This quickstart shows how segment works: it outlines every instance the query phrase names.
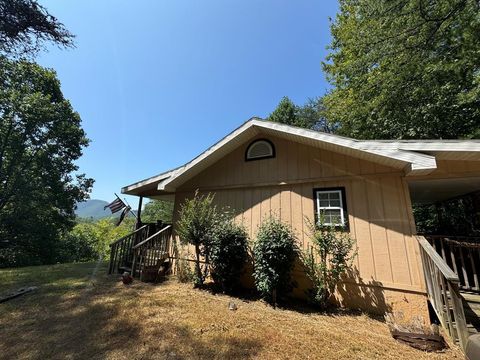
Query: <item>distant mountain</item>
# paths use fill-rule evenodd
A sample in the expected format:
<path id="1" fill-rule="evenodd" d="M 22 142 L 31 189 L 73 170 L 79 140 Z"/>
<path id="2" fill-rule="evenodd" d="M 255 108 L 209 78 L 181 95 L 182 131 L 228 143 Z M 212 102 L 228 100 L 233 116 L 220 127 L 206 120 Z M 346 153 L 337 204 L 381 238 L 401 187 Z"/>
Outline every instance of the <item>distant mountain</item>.
<path id="1" fill-rule="evenodd" d="M 89 218 L 98 219 L 106 217 L 111 216 L 111 213 L 109 209 L 104 210 L 104 207 L 110 203 L 102 200 L 95 199 L 91 199 L 77 204 L 77 208 L 75 211 L 76 215 L 81 218 Z"/>

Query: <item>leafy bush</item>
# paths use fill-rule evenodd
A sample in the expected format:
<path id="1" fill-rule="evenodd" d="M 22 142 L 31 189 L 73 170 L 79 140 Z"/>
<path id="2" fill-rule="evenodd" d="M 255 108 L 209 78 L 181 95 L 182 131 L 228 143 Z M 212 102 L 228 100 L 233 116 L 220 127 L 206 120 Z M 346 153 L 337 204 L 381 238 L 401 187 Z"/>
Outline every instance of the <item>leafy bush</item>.
<path id="1" fill-rule="evenodd" d="M 293 267 L 297 251 L 296 238 L 291 228 L 274 217 L 269 217 L 260 226 L 257 234 L 257 238 L 253 247 L 254 271 L 254 276 L 256 288 L 265 299 L 275 304 L 277 300 L 277 295 L 281 295 L 288 291 L 291 284 L 290 277 L 290 273 Z"/>
<path id="2" fill-rule="evenodd" d="M 113 218 L 104 218 L 96 221 L 81 219 L 77 219 L 78 223 L 69 231 L 64 231 L 56 238 L 50 242 L 43 244 L 27 243 L 16 242 L 16 246 L 3 247 L 0 240 L 0 267 L 14 267 L 32 265 L 38 265 L 48 263 L 61 263 L 91 261 L 101 258 L 105 258 L 109 256 L 109 244 L 118 239 L 131 232 L 135 221 L 133 218 L 127 218 L 118 226 L 116 226 L 117 219 Z M 47 255 L 42 254 L 42 252 L 48 252 L 48 256 L 49 262 L 45 261 Z"/>
<path id="3" fill-rule="evenodd" d="M 247 260 L 248 253 L 247 246 L 248 236 L 244 228 L 235 223 L 230 216 L 226 215 L 216 223 L 213 230 L 212 237 L 210 260 L 211 270 L 213 280 L 222 287 L 223 290 L 227 292 L 233 291 L 237 287 L 244 267 Z"/>
<path id="4" fill-rule="evenodd" d="M 328 299 L 334 291 L 341 277 L 350 266 L 356 254 L 354 247 L 355 243 L 348 233 L 340 231 L 333 226 L 329 226 L 323 225 L 321 221 L 316 224 L 308 220 L 307 224 L 311 234 L 312 247 L 302 251 L 302 259 L 307 275 L 313 284 L 313 288 L 309 293 L 312 302 L 323 308 L 327 306 Z"/>
<path id="5" fill-rule="evenodd" d="M 0 247 L 0 268 L 30 266 L 43 264 L 43 259 L 40 258 L 36 249 L 32 250 L 26 247 L 20 246 L 11 246 L 9 247 Z"/>
<path id="6" fill-rule="evenodd" d="M 61 263 L 74 262 L 79 262 L 96 260 L 100 257 L 97 244 L 98 240 L 93 233 L 84 231 L 78 231 L 78 224 L 74 229 L 63 237 L 59 244 L 57 261 Z"/>
<path id="7" fill-rule="evenodd" d="M 192 199 L 187 199 L 182 205 L 180 210 L 179 219 L 177 222 L 177 232 L 183 244 L 192 244 L 195 248 L 195 253 L 196 257 L 195 264 L 194 283 L 197 287 L 202 285 L 208 275 L 208 265 L 210 254 L 212 231 L 217 221 L 218 216 L 216 208 L 213 204 L 214 196 L 210 194 L 204 195 L 199 195 L 198 190 Z M 202 268 L 199 261 L 202 256 L 207 264 Z"/>
<path id="8" fill-rule="evenodd" d="M 133 231 L 134 219 L 130 218 L 125 219 L 119 226 L 116 226 L 117 219 L 111 218 L 104 218 L 94 222 L 88 221 L 79 222 L 67 236 L 63 241 L 65 243 L 66 249 L 76 246 L 91 247 L 95 254 L 90 260 L 98 259 L 99 257 L 104 258 L 108 257 L 110 249 L 109 244 Z M 71 259 L 63 261 L 79 261 L 74 258 L 78 255 L 71 253 Z M 70 243 L 77 243 L 77 245 L 69 244 Z"/>

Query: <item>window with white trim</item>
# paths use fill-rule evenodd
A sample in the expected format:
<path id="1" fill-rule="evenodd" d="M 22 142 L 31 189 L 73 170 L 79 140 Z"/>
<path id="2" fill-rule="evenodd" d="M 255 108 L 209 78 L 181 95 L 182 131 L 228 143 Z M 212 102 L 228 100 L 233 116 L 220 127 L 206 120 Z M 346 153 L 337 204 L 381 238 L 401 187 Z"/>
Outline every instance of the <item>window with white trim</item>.
<path id="1" fill-rule="evenodd" d="M 328 189 L 323 190 L 315 190 L 316 200 L 316 209 L 317 221 L 322 220 L 324 225 L 345 226 L 346 224 L 345 212 L 344 195 L 343 189 Z"/>

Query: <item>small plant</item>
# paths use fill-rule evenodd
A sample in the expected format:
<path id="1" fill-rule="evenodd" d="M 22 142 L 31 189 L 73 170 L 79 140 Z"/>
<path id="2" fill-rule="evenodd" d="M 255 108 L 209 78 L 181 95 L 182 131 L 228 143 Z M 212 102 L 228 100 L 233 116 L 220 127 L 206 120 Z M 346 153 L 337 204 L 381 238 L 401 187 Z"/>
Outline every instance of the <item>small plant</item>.
<path id="1" fill-rule="evenodd" d="M 313 284 L 313 288 L 309 292 L 310 297 L 312 302 L 323 308 L 327 307 L 328 300 L 333 293 L 341 277 L 351 265 L 356 253 L 354 249 L 355 242 L 346 231 L 344 232 L 332 225 L 324 225 L 321 220 L 316 224 L 307 219 L 307 225 L 311 234 L 312 246 L 308 249 L 302 251 L 302 260 L 307 275 Z"/>
<path id="2" fill-rule="evenodd" d="M 253 248 L 254 270 L 254 277 L 256 287 L 264 299 L 271 302 L 275 305 L 277 301 L 277 296 L 282 295 L 288 291 L 291 285 L 290 277 L 290 273 L 293 267 L 297 251 L 296 238 L 291 228 L 274 217 L 269 217 L 260 225 L 255 243 Z"/>
<path id="3" fill-rule="evenodd" d="M 240 225 L 236 224 L 230 215 L 226 214 L 218 221 L 213 230 L 210 258 L 211 272 L 213 280 L 222 287 L 223 291 L 230 292 L 236 288 L 238 284 L 244 267 L 247 260 L 248 252 L 247 246 L 248 236 L 244 228 Z"/>
<path id="4" fill-rule="evenodd" d="M 176 269 L 178 282 L 179 281 L 183 283 L 187 283 L 192 281 L 194 277 L 192 270 L 188 261 L 182 258 L 178 258 L 177 260 Z"/>
<path id="5" fill-rule="evenodd" d="M 216 207 L 213 203 L 214 196 L 212 194 L 200 195 L 197 190 L 194 197 L 185 201 L 182 205 L 180 210 L 179 219 L 177 223 L 177 233 L 182 244 L 192 244 L 195 248 L 195 260 L 194 283 L 196 287 L 202 286 L 208 274 L 208 265 L 210 253 L 212 235 L 212 231 L 217 221 L 217 212 Z M 205 261 L 205 265 L 202 270 L 201 261 L 201 256 Z"/>

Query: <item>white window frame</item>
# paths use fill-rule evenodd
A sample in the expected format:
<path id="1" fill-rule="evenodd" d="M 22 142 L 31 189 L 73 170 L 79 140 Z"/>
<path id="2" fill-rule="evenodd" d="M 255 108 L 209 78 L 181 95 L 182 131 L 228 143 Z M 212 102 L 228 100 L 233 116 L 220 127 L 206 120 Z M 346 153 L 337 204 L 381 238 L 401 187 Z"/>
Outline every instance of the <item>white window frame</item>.
<path id="1" fill-rule="evenodd" d="M 343 197 L 343 191 L 340 189 L 337 189 L 333 190 L 315 190 L 316 202 L 317 219 L 320 219 L 322 210 L 340 210 L 341 222 L 340 224 L 324 223 L 324 225 L 332 226 L 337 226 L 342 227 L 346 225 L 345 220 L 344 204 Z M 320 206 L 320 199 L 319 194 L 322 194 L 321 193 L 325 194 L 326 193 L 337 193 L 339 194 L 339 198 L 340 206 L 330 206 L 326 207 L 324 206 Z"/>

